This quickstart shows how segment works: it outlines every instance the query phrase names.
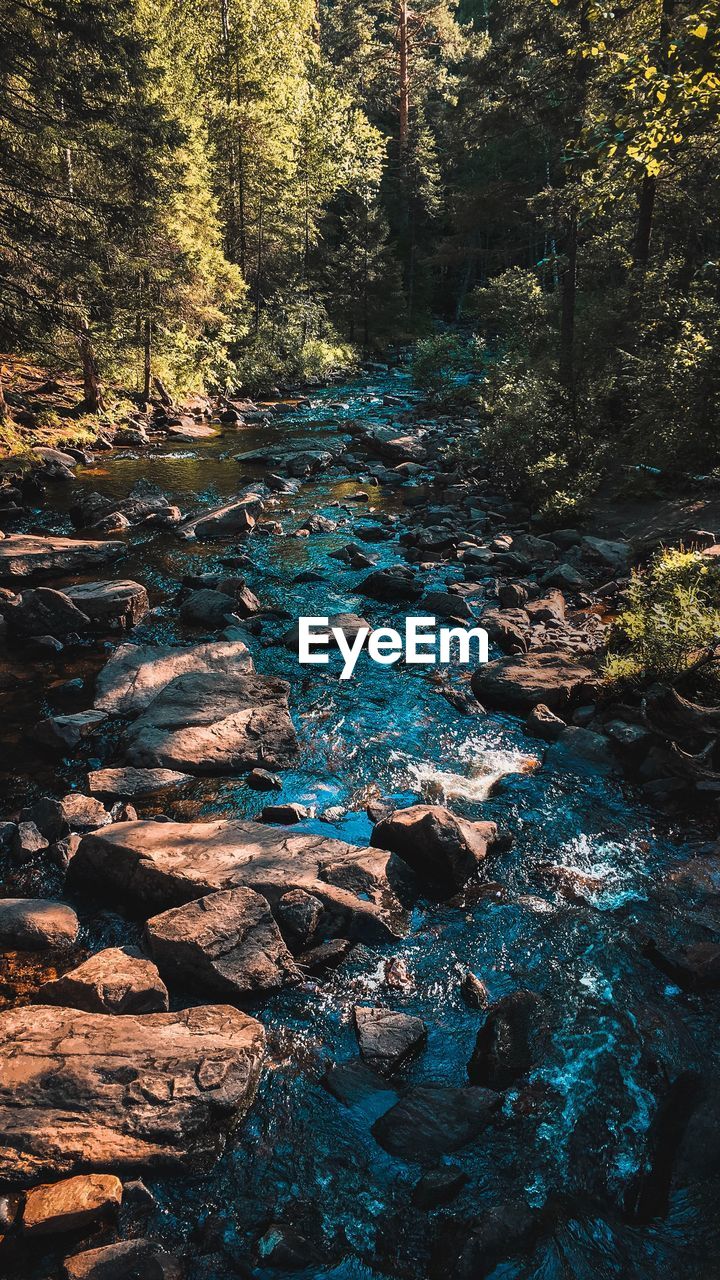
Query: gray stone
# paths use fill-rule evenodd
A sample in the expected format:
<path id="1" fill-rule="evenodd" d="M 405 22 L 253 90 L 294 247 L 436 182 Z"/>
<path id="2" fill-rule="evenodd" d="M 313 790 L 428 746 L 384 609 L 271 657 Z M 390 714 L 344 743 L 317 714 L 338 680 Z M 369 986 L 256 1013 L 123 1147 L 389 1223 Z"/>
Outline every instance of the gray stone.
<path id="1" fill-rule="evenodd" d="M 63 588 L 65 594 L 77 608 L 87 616 L 95 629 L 115 629 L 128 630 L 137 624 L 149 610 L 148 594 L 144 586 L 132 580 L 87 582 Z"/>
<path id="2" fill-rule="evenodd" d="M 201 992 L 224 995 L 234 999 L 271 993 L 290 983 L 299 982 L 300 975 L 284 942 L 265 898 L 249 888 L 237 888 L 211 894 L 153 917 L 146 924 L 147 944 L 161 972 L 170 984 Z"/>
<path id="3" fill-rule="evenodd" d="M 356 1006 L 354 1010 L 355 1027 L 361 1055 L 368 1064 L 383 1074 L 392 1074 L 422 1047 L 426 1039 L 427 1029 L 421 1019 L 403 1013 L 380 1008 Z"/>
<path id="4" fill-rule="evenodd" d="M 234 773 L 256 767 L 284 768 L 298 755 L 298 745 L 288 708 L 289 687 L 285 682 L 253 673 L 229 675 L 218 672 L 199 672 L 179 676 L 167 685 L 129 728 L 125 740 L 125 757 L 129 764 L 139 767 L 162 767 L 199 774 L 216 773 Z"/>
<path id="5" fill-rule="evenodd" d="M 63 574 L 86 570 L 116 560 L 125 554 L 126 548 L 122 542 L 78 540 L 59 536 L 44 537 L 22 534 L 10 534 L 0 541 L 0 578 L 26 578 L 35 573 Z"/>
<path id="6" fill-rule="evenodd" d="M 115 715 L 135 715 L 144 710 L 157 695 L 175 678 L 188 673 L 212 671 L 236 674 L 253 670 L 252 659 L 244 643 L 235 641 L 216 641 L 183 647 L 121 644 L 97 677 L 95 706 L 99 709 Z"/>

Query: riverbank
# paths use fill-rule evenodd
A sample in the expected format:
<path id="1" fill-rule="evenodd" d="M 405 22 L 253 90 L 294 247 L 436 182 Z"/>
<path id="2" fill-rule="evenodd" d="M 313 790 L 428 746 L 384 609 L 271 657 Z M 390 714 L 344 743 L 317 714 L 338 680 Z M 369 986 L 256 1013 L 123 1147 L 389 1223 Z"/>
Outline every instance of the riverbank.
<path id="1" fill-rule="evenodd" d="M 0 1098 L 13 1127 L 2 1169 L 9 1191 L 6 1273 L 39 1275 L 98 1275 L 129 1239 L 140 1265 L 203 1280 L 239 1275 L 417 1278 L 453 1266 L 458 1277 L 489 1274 L 507 1258 L 518 1277 L 563 1263 L 578 1277 L 603 1274 L 597 1240 L 639 1278 L 701 1266 L 710 1244 L 714 1169 L 702 1136 L 714 1122 L 715 874 L 705 818 L 675 794 L 669 815 L 658 814 L 670 773 L 642 774 L 654 744 L 640 715 L 603 697 L 596 664 L 634 550 L 626 538 L 575 529 L 533 533 L 522 511 L 456 469 L 451 445 L 463 436 L 463 419 L 424 420 L 405 375 L 381 370 L 361 382 L 264 405 L 189 406 L 178 424 L 158 405 L 141 432 L 91 456 L 44 459 L 27 492 L 1 493 L 4 639 L 4 893 L 24 903 L 5 909 L 6 974 L 0 1052 L 15 1063 L 40 1055 L 57 1083 Z M 361 658 L 354 682 L 339 682 L 339 668 L 299 668 L 292 633 L 297 616 L 331 615 L 341 626 L 395 624 L 408 612 L 487 626 L 496 649 L 483 669 L 381 669 Z M 45 1234 L 31 1234 L 28 1187 L 77 1176 L 63 1223 L 55 1205 Z M 89 1171 L 119 1181 L 94 1190 L 93 1212 L 74 1220 Z M 108 1051 L 110 1024 L 121 1026 L 122 1054 Z M 75 1042 L 92 1063 L 85 1072 L 65 1049 Z"/>

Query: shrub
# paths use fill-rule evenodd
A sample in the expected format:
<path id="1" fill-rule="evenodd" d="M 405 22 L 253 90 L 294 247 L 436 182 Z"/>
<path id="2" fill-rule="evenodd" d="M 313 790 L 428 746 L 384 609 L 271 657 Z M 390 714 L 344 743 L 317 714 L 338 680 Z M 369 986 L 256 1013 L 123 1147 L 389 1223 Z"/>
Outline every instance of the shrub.
<path id="1" fill-rule="evenodd" d="M 471 402 L 475 396 L 474 389 L 461 379 L 462 375 L 477 373 L 482 368 L 484 348 L 477 338 L 466 338 L 455 333 L 443 333 L 421 340 L 416 344 L 412 361 L 412 374 L 415 385 L 429 394 L 434 401 L 465 403 Z"/>
<path id="2" fill-rule="evenodd" d="M 720 637 L 720 572 L 713 562 L 696 552 L 688 552 L 681 549 L 666 549 L 659 553 L 644 572 L 634 572 L 625 595 L 624 607 L 615 624 L 611 638 L 611 647 L 605 662 L 605 676 L 609 681 L 658 679 L 675 680 L 700 652 Z"/>

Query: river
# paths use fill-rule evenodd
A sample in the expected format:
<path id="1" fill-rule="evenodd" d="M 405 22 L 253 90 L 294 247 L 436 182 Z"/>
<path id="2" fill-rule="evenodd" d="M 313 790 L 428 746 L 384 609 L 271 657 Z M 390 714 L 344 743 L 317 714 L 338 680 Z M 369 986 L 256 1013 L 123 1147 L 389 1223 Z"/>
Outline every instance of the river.
<path id="1" fill-rule="evenodd" d="M 189 1242 L 201 1280 L 244 1274 L 252 1257 L 255 1277 L 322 1276 L 332 1280 L 426 1280 L 440 1221 L 468 1221 L 487 1207 L 522 1200 L 534 1207 L 561 1205 L 553 1223 L 522 1256 L 497 1262 L 493 1280 L 629 1277 L 639 1280 L 718 1273 L 702 1269 L 717 1243 L 706 1191 L 674 1193 L 667 1216 L 644 1226 L 622 1214 L 624 1195 L 643 1157 L 648 1126 L 669 1080 L 688 1069 L 706 1070 L 711 1059 L 706 1002 L 683 993 L 640 957 L 638 938 L 653 936 L 667 909 L 656 887 L 667 868 L 691 852 L 692 835 L 650 812 L 621 778 L 580 764 L 572 768 L 543 764 L 543 748 L 513 716 L 462 714 L 443 696 L 432 668 L 374 665 L 363 655 L 351 681 L 338 682 L 338 666 L 303 668 L 277 638 L 297 616 L 351 612 L 403 629 L 404 610 L 370 601 L 355 589 L 363 577 L 329 554 L 352 540 L 385 566 L 404 559 L 397 538 L 414 520 L 398 489 L 363 485 L 366 467 L 346 471 L 343 463 L 278 496 L 272 514 L 285 534 L 255 534 L 245 545 L 248 584 L 264 604 L 287 613 L 248 639 L 258 671 L 288 679 L 301 752 L 297 767 L 284 773 L 281 799 L 306 805 L 315 814 L 299 828 L 366 845 L 373 826 L 365 807 L 382 799 L 400 807 L 423 800 L 440 801 L 469 818 L 492 818 L 512 837 L 512 846 L 492 863 L 492 887 L 456 903 L 419 902 L 407 938 L 391 946 L 356 946 L 336 971 L 281 994 L 256 1012 L 269 1032 L 270 1058 L 254 1105 L 212 1174 L 145 1178 L 157 1201 L 142 1230 L 174 1247 Z M 406 1083 L 466 1084 L 466 1068 L 482 1016 L 462 1000 L 459 981 L 468 968 L 483 979 L 493 1000 L 522 987 L 544 994 L 552 1013 L 552 1030 L 543 1059 L 524 1082 L 506 1093 L 501 1118 L 476 1142 L 451 1156 L 468 1180 L 450 1206 L 430 1214 L 410 1202 L 421 1169 L 386 1155 L 369 1132 L 372 1122 L 392 1101 L 391 1090 L 344 1107 L 322 1084 L 328 1065 L 357 1055 L 352 1006 L 377 1003 L 417 1015 L 428 1025 L 427 1046 L 404 1073 Z M 226 428 L 211 442 L 116 451 L 77 473 L 79 486 L 124 497 L 137 481 L 157 486 L 185 512 L 215 505 L 266 474 L 262 466 L 237 463 L 235 454 L 277 441 L 319 446 L 339 439 L 349 418 L 393 419 L 381 397 L 409 390 L 404 375 L 388 375 L 313 393 L 304 408 L 288 404 L 271 426 Z M 6 728 L 2 775 L 6 812 L 35 795 L 82 789 L 88 766 L 111 753 L 112 739 L 60 764 L 38 759 L 24 736 L 28 725 L 58 707 L 53 687 L 75 675 L 89 683 L 108 651 L 92 641 L 56 670 L 43 664 L 1 693 Z M 185 542 L 174 532 L 139 528 L 128 533 L 129 553 L 117 572 L 147 585 L 153 607 L 132 639 L 169 642 L 204 637 L 181 626 L 174 600 L 184 576 L 220 567 L 227 544 Z M 174 818 L 256 815 L 263 802 L 241 779 L 202 779 L 175 797 L 137 803 L 141 814 L 163 811 Z M 264 1269 L 253 1250 L 270 1223 L 291 1224 L 317 1255 L 308 1266 Z M 139 940 L 139 926 L 87 903 L 79 903 L 88 949 Z M 547 861 L 597 878 L 600 885 L 589 901 L 570 902 L 539 879 L 536 868 Z M 54 486 L 51 505 L 35 515 L 36 527 L 72 532 L 66 515 L 77 487 Z M 57 872 L 30 868 L 14 870 L 6 892 L 62 892 Z M 343 523 L 332 533 L 288 537 L 315 511 Z M 391 956 L 403 960 L 412 981 L 404 989 L 386 986 L 383 966 Z M 443 583 L 462 576 L 459 567 L 439 563 L 426 579 Z M 32 1274 L 57 1274 L 38 1252 Z M 455 669 L 450 679 L 463 689 L 468 675 Z M 347 500 L 361 485 L 370 503 Z"/>

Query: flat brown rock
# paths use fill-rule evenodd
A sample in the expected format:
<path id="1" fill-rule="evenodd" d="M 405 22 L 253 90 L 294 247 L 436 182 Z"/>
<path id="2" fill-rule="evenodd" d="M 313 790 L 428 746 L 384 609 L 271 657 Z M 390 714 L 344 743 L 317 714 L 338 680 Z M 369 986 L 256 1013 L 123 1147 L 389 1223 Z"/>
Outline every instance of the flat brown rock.
<path id="1" fill-rule="evenodd" d="M 320 935 L 370 941 L 402 936 L 406 924 L 398 895 L 408 874 L 391 854 L 377 849 L 362 849 L 331 838 L 268 827 L 258 823 L 220 820 L 207 823 L 158 823 L 150 821 L 123 822 L 85 836 L 68 869 L 69 883 L 90 886 L 113 904 L 120 898 L 146 913 L 170 908 L 216 891 L 243 886 L 253 888 L 268 900 L 273 910 L 289 889 L 302 888 L 319 899 L 325 911 L 318 928 Z"/>
<path id="2" fill-rule="evenodd" d="M 48 1175 L 69 1174 L 77 1170 L 148 1169 L 215 1157 L 223 1148 L 227 1128 L 253 1101 L 264 1055 L 265 1032 L 257 1021 L 229 1006 L 208 1006 L 172 1013 L 113 1017 L 45 1006 L 28 1006 L 0 1012 L 0 1178 L 22 1185 Z"/>
<path id="3" fill-rule="evenodd" d="M 63 574 L 87 569 L 116 560 L 126 553 L 125 543 L 116 541 L 84 540 L 58 536 L 36 536 L 21 534 L 10 534 L 0 541 L 0 578 L 26 578 L 35 573 L 52 573 Z"/>
<path id="4" fill-rule="evenodd" d="M 489 663 L 481 667 L 473 674 L 471 683 L 474 694 L 485 707 L 521 713 L 528 712 L 541 703 L 556 714 L 584 697 L 591 697 L 596 690 L 598 681 L 597 673 L 587 660 L 568 652 L 538 649 L 528 653 L 506 657 Z"/>
<path id="5" fill-rule="evenodd" d="M 67 1280 L 153 1280 L 182 1280 L 184 1269 L 179 1259 L 165 1251 L 159 1243 L 145 1239 L 133 1239 L 81 1252 L 66 1258 L 64 1263 Z"/>
<path id="6" fill-rule="evenodd" d="M 240 641 L 215 641 L 202 644 L 181 647 L 121 644 L 97 677 L 95 705 L 97 709 L 118 715 L 138 715 L 176 677 L 192 672 L 213 671 L 236 673 L 253 671 L 253 662 L 245 644 Z"/>
<path id="7" fill-rule="evenodd" d="M 44 984 L 38 994 L 39 1003 L 74 1007 L 89 1012 L 119 1014 L 134 1014 L 164 1012 L 168 1010 L 168 992 L 154 963 L 127 948 L 108 948 L 97 953 L 77 967 L 59 978 Z"/>
<path id="8" fill-rule="evenodd" d="M 192 780 L 191 775 L 167 769 L 140 769 L 131 767 L 95 770 L 88 774 L 88 789 L 92 794 L 114 796 L 129 798 L 156 794 L 177 788 Z"/>
<path id="9" fill-rule="evenodd" d="M 122 1198 L 122 1184 L 117 1176 L 108 1174 L 89 1174 L 77 1176 L 57 1182 L 33 1187 L 26 1195 L 22 1223 L 24 1232 L 29 1235 L 54 1234 L 78 1229 L 119 1208 Z"/>
<path id="10" fill-rule="evenodd" d="M 38 950 L 71 947 L 76 940 L 80 928 L 76 913 L 67 905 L 43 899 L 7 899 L 0 900 L 0 949 L 5 951 L 24 950 Z"/>
<path id="11" fill-rule="evenodd" d="M 288 708 L 289 686 L 283 681 L 254 673 L 234 674 L 207 671 L 178 676 L 167 685 L 130 727 L 125 738 L 125 756 L 129 764 L 139 767 L 163 767 L 199 774 L 230 773 L 262 766 L 279 769 L 288 766 L 298 754 L 298 744 Z"/>
<path id="12" fill-rule="evenodd" d="M 300 981 L 301 976 L 282 937 L 265 898 L 251 889 L 237 888 L 207 895 L 195 901 L 159 914 L 148 921 L 146 927 L 147 943 L 161 971 L 168 980 L 203 993 L 215 993 L 235 998 L 268 994 L 287 984 Z"/>

